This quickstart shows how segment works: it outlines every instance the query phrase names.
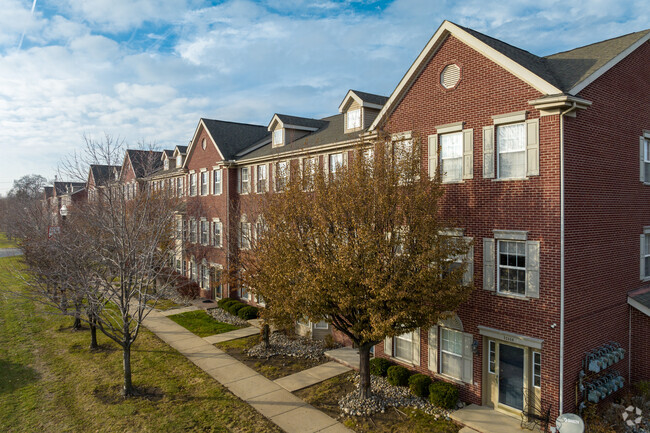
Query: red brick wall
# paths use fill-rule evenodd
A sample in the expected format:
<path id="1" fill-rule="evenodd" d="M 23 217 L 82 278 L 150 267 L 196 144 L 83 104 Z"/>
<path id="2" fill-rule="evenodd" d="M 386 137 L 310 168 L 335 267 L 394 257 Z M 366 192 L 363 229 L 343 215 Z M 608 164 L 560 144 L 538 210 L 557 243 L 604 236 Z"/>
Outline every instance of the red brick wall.
<path id="1" fill-rule="evenodd" d="M 542 362 L 542 395 L 550 399 L 557 399 L 559 392 L 559 376 L 560 208 L 559 159 L 559 116 L 549 116 L 540 118 L 540 175 L 527 180 L 505 181 L 482 179 L 482 127 L 494 124 L 490 116 L 526 110 L 530 119 L 540 116 L 527 102 L 540 96 L 539 92 L 451 36 L 443 44 L 390 117 L 386 129 L 392 132 L 412 130 L 421 136 L 425 143 L 427 136 L 436 132 L 435 125 L 464 121 L 466 129 L 474 128 L 474 179 L 445 186 L 446 192 L 441 204 L 443 213 L 451 222 L 451 226 L 465 228 L 465 235 L 474 237 L 474 274 L 476 288 L 470 300 L 460 307 L 458 314 L 463 323 L 465 332 L 471 332 L 479 343 L 479 354 L 474 356 L 474 385 L 461 386 L 461 399 L 481 405 L 482 364 L 484 348 L 476 326 L 481 325 L 543 339 Z M 482 290 L 482 238 L 494 238 L 493 229 L 528 230 L 528 240 L 540 240 L 540 299 L 515 299 Z M 454 90 L 446 90 L 439 84 L 441 70 L 450 63 L 456 63 L 462 67 L 462 79 Z M 428 364 L 427 329 L 421 332 L 421 365 L 417 370 L 426 374 Z M 423 166 L 426 170 L 426 147 L 423 153 Z M 377 353 L 383 353 L 381 344 Z M 557 410 L 557 400 L 553 410 Z"/>
<path id="2" fill-rule="evenodd" d="M 650 381 L 650 352 L 648 347 L 650 340 L 650 317 L 635 309 L 630 307 L 632 327 L 632 349 L 629 355 L 633 361 L 632 365 L 631 378 L 630 383 L 633 384 L 639 381 Z"/>
<path id="3" fill-rule="evenodd" d="M 650 129 L 650 83 L 647 78 L 650 74 L 650 43 L 645 44 L 577 95 L 593 102 L 592 107 L 579 113 L 575 119 L 567 118 L 565 122 L 565 191 L 566 195 L 565 312 L 565 411 L 573 410 L 575 386 L 584 353 L 610 340 L 616 341 L 627 349 L 629 332 L 629 309 L 626 303 L 627 292 L 642 286 L 639 275 L 639 236 L 643 231 L 643 226 L 650 226 L 650 187 L 639 182 L 639 137 L 644 129 Z M 646 341 L 634 339 L 632 353 L 633 370 L 637 363 L 644 364 L 650 355 Z M 611 369 L 620 370 L 629 384 L 628 356 Z"/>

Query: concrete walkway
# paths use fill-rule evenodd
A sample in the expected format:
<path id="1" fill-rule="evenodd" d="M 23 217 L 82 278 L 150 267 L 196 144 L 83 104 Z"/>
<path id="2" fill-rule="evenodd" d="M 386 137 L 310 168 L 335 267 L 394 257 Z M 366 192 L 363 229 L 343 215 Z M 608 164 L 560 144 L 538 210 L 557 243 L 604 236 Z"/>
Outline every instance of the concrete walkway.
<path id="1" fill-rule="evenodd" d="M 0 258 L 9 257 L 19 256 L 23 254 L 22 252 L 23 251 L 18 248 L 4 248 L 0 249 Z"/>
<path id="2" fill-rule="evenodd" d="M 359 371 L 360 356 L 357 349 L 349 347 L 340 348 L 328 351 L 325 352 L 325 356 L 333 360 L 350 368 Z"/>
<path id="3" fill-rule="evenodd" d="M 327 433 L 350 432 L 347 428 L 337 421 L 298 398 L 285 389 L 215 347 L 203 338 L 197 336 L 157 311 L 151 311 L 145 320 L 144 325 L 173 348 L 177 350 L 209 375 L 221 383 L 233 393 L 288 433 Z"/>
<path id="4" fill-rule="evenodd" d="M 521 419 L 504 414 L 486 406 L 480 406 L 472 404 L 456 411 L 450 414 L 451 419 L 476 431 L 482 433 L 521 433 L 528 430 L 521 429 Z"/>
<path id="5" fill-rule="evenodd" d="M 160 313 L 164 316 L 169 316 L 177 314 L 181 314 L 187 312 L 196 311 L 201 309 L 197 307 L 192 305 L 186 307 L 176 308 L 168 309 L 170 310 L 160 311 Z"/>
<path id="6" fill-rule="evenodd" d="M 253 326 L 243 328 L 223 333 L 209 336 L 203 338 L 206 342 L 210 344 L 214 344 L 232 340 L 260 334 L 260 330 Z"/>
<path id="7" fill-rule="evenodd" d="M 352 370 L 352 369 L 337 362 L 331 361 L 330 362 L 281 378 L 275 380 L 274 382 L 290 392 L 296 391 L 321 382 Z"/>

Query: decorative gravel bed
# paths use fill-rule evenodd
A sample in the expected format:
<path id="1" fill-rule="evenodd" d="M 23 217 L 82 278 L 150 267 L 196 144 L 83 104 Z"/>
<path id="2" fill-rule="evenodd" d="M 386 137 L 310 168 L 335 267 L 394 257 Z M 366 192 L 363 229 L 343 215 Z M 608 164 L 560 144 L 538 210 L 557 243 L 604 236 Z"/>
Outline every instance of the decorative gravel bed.
<path id="1" fill-rule="evenodd" d="M 275 332 L 270 337 L 270 343 L 268 348 L 265 347 L 264 343 L 260 343 L 248 350 L 247 354 L 251 357 L 262 358 L 267 358 L 278 355 L 300 358 L 311 359 L 318 359 L 323 357 L 325 351 L 330 349 L 325 348 L 324 342 L 318 340 L 314 340 L 303 337 L 290 338 L 279 332 Z"/>
<path id="2" fill-rule="evenodd" d="M 217 321 L 234 325 L 241 326 L 249 326 L 250 324 L 246 321 L 237 316 L 233 315 L 219 307 L 206 310 L 206 312 L 216 319 Z"/>
<path id="3" fill-rule="evenodd" d="M 449 421 L 449 414 L 453 411 L 440 408 L 433 405 L 426 400 L 416 396 L 411 393 L 408 387 L 392 386 L 385 378 L 377 376 L 371 375 L 371 397 L 367 399 L 360 399 L 358 390 L 360 381 L 360 376 L 356 374 L 350 377 L 356 388 L 357 389 L 339 400 L 339 406 L 342 412 L 349 415 L 358 416 L 367 416 L 376 413 L 384 413 L 387 407 L 408 407 L 419 409 L 428 414 L 433 416 L 437 419 L 441 418 Z"/>

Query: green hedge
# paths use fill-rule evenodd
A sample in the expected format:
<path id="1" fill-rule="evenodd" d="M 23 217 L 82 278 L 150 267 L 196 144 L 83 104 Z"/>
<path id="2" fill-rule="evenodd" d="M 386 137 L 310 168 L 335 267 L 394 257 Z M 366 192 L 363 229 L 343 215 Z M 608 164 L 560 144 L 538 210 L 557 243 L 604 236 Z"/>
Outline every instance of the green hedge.
<path id="1" fill-rule="evenodd" d="M 235 300 L 231 299 L 233 298 L 223 298 L 217 301 L 217 305 L 222 308 L 226 308 L 223 306 L 227 303 L 230 303 Z"/>
<path id="2" fill-rule="evenodd" d="M 257 308 L 253 306 L 245 306 L 239 310 L 237 314 L 241 319 L 246 320 L 256 319 L 258 316 L 258 308 Z"/>
<path id="3" fill-rule="evenodd" d="M 233 315 L 237 315 L 239 310 L 247 306 L 247 305 L 241 302 L 237 301 L 231 304 L 226 308 L 228 312 L 229 312 Z"/>
<path id="4" fill-rule="evenodd" d="M 431 384 L 429 388 L 429 398 L 431 403 L 436 406 L 447 409 L 455 409 L 459 395 L 457 387 L 453 384 L 441 381 L 438 381 Z"/>
<path id="5" fill-rule="evenodd" d="M 397 386 L 407 386 L 410 373 L 405 367 L 399 366 L 390 366 L 387 371 L 387 379 L 390 384 Z"/>
<path id="6" fill-rule="evenodd" d="M 372 358 L 369 364 L 370 372 L 372 375 L 385 377 L 389 368 L 394 365 L 389 360 L 382 358 Z"/>
<path id="7" fill-rule="evenodd" d="M 432 383 L 432 379 L 428 376 L 423 374 L 413 374 L 408 380 L 409 387 L 412 393 L 417 396 L 423 398 L 428 397 L 429 393 L 429 387 Z"/>

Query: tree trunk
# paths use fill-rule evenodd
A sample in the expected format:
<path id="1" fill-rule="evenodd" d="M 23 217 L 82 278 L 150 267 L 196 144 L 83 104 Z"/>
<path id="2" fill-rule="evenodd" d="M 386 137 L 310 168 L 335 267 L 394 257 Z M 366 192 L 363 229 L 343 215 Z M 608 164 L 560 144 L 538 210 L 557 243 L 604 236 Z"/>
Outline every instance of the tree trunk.
<path id="1" fill-rule="evenodd" d="M 75 319 L 73 325 L 73 330 L 80 330 L 81 328 L 81 320 L 79 317 L 75 317 Z"/>
<path id="2" fill-rule="evenodd" d="M 123 359 L 124 377 L 124 381 L 122 393 L 123 397 L 128 397 L 134 395 L 134 392 L 132 384 L 131 370 L 130 349 L 130 344 L 128 344 L 123 346 Z"/>
<path id="3" fill-rule="evenodd" d="M 76 330 L 80 330 L 81 328 L 81 318 L 80 320 L 81 312 L 81 303 L 75 301 L 75 320 L 73 325 L 73 329 Z"/>
<path id="4" fill-rule="evenodd" d="M 91 351 L 98 348 L 97 337 L 96 319 L 92 318 L 89 322 L 90 326 L 91 340 L 90 347 Z"/>
<path id="5" fill-rule="evenodd" d="M 359 346 L 359 351 L 360 359 L 359 368 L 360 380 L 359 395 L 361 399 L 365 399 L 370 397 L 371 391 L 371 384 L 369 364 L 370 356 L 370 350 L 372 346 L 370 343 L 365 343 L 360 345 Z"/>
<path id="6" fill-rule="evenodd" d="M 262 331 L 262 338 L 264 345 L 265 349 L 268 349 L 270 345 L 270 329 L 269 325 L 265 323 L 263 326 Z"/>

